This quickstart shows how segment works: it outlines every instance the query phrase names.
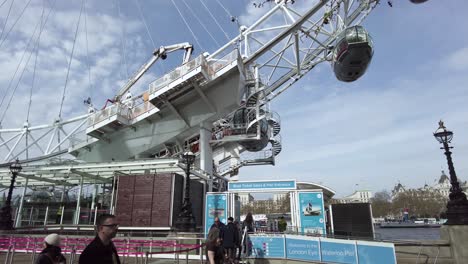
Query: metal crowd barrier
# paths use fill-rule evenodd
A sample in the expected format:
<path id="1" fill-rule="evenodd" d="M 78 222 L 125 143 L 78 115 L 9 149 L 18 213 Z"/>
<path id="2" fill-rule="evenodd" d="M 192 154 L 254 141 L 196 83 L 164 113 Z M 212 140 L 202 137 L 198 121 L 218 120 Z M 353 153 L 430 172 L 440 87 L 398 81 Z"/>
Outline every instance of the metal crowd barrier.
<path id="1" fill-rule="evenodd" d="M 146 239 L 129 238 L 118 238 L 112 239 L 115 245 L 122 263 L 128 262 L 130 257 L 137 263 L 147 263 L 151 259 L 161 259 L 159 258 L 172 259 L 179 264 L 181 256 L 185 255 L 186 264 L 190 259 L 203 261 L 203 254 L 204 238 L 198 237 L 166 237 Z M 30 236 L 4 235 L 0 237 L 0 252 L 4 252 L 6 257 L 4 264 L 9 264 L 14 263 L 14 259 L 15 253 L 31 254 L 31 263 L 33 263 L 43 248 L 43 236 Z M 94 238 L 90 236 L 84 237 L 80 237 L 62 236 L 62 252 L 67 258 L 69 263 L 74 263 L 85 248 Z"/>

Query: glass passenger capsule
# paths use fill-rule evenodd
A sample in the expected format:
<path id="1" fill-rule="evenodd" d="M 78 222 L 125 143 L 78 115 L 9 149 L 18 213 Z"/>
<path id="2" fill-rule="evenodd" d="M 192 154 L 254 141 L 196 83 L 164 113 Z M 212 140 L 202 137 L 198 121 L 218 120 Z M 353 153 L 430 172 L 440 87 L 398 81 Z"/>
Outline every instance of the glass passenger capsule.
<path id="1" fill-rule="evenodd" d="M 373 54 L 373 43 L 372 39 L 366 30 L 361 26 L 352 26 L 343 31 L 338 37 L 336 44 L 333 50 L 333 68 L 336 78 L 341 81 L 348 82 L 355 81 L 363 75 L 371 61 Z"/>

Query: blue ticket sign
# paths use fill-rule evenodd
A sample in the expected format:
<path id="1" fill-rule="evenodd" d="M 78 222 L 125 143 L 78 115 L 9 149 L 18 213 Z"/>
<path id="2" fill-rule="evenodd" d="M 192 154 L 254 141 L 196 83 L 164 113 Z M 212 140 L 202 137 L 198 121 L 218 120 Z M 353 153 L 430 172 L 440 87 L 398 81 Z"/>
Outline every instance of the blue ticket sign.
<path id="1" fill-rule="evenodd" d="M 300 236 L 286 235 L 286 257 L 289 259 L 293 259 L 305 261 L 321 261 L 320 247 L 320 243 L 319 238 L 308 237 Z"/>
<path id="2" fill-rule="evenodd" d="M 296 190 L 296 180 L 284 180 L 282 181 L 255 181 L 233 182 L 228 182 L 228 191 L 250 191 L 257 190 L 255 191 L 276 190 Z"/>
<path id="3" fill-rule="evenodd" d="M 227 212 L 228 207 L 228 203 L 227 194 L 221 193 L 222 194 L 206 193 L 205 210 L 205 237 L 207 236 L 210 228 L 213 225 L 215 217 L 219 217 L 221 222 L 226 223 L 227 221 L 227 214 L 230 212 Z"/>
<path id="4" fill-rule="evenodd" d="M 252 244 L 252 256 L 258 258 L 285 258 L 285 240 L 283 236 L 259 236 L 253 235 L 249 237 Z"/>
<path id="5" fill-rule="evenodd" d="M 298 192 L 298 198 L 300 221 L 300 225 L 302 233 L 307 234 L 326 235 L 326 227 L 324 211 L 323 192 Z"/>
<path id="6" fill-rule="evenodd" d="M 357 241 L 357 246 L 358 258 L 359 264 L 371 264 L 375 263 L 386 264 L 397 264 L 396 258 L 394 244 L 389 243 L 385 243 L 362 241 Z"/>
<path id="7" fill-rule="evenodd" d="M 353 240 L 329 239 L 322 238 L 320 244 L 322 260 L 324 262 L 344 263 L 349 264 L 354 264 L 358 263 L 356 252 L 356 242 Z M 375 263 L 380 263 L 379 261 Z"/>

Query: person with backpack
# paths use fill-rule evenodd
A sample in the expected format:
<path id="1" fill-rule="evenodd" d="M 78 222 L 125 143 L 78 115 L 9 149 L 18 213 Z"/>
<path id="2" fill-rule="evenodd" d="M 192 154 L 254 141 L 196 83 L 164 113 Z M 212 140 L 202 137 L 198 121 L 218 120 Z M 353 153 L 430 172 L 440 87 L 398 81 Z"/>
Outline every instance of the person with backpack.
<path id="1" fill-rule="evenodd" d="M 236 248 L 238 244 L 239 239 L 237 227 L 234 225 L 233 221 L 233 217 L 229 217 L 228 219 L 228 223 L 224 229 L 222 240 L 223 242 L 224 253 L 228 263 L 233 263 L 235 258 Z"/>
<path id="2" fill-rule="evenodd" d="M 66 260 L 64 256 L 62 255 L 60 246 L 61 240 L 60 236 L 57 234 L 51 234 L 47 236 L 46 236 L 44 240 L 44 248 L 39 255 L 35 262 L 35 264 L 65 264 Z"/>

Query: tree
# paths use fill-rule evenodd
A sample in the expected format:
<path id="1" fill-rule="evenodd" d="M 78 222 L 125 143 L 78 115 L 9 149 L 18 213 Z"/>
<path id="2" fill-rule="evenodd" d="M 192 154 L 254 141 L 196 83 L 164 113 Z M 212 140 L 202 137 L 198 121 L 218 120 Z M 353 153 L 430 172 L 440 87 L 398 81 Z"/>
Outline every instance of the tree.
<path id="1" fill-rule="evenodd" d="M 390 193 L 388 191 L 384 190 L 382 191 L 374 193 L 374 197 L 370 199 L 370 201 L 372 205 L 372 212 L 374 217 L 385 217 L 391 213 L 392 206 Z"/>
<path id="2" fill-rule="evenodd" d="M 287 195 L 278 201 L 277 202 L 279 205 L 279 212 L 276 213 L 289 213 L 291 211 L 290 202 L 290 194 L 288 193 Z"/>
<path id="3" fill-rule="evenodd" d="M 398 214 L 407 208 L 411 217 L 420 217 L 424 218 L 433 217 L 437 218 L 445 209 L 447 199 L 437 192 L 431 190 L 421 189 L 412 189 L 398 194 L 393 200 L 393 213 Z"/>

